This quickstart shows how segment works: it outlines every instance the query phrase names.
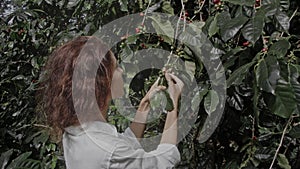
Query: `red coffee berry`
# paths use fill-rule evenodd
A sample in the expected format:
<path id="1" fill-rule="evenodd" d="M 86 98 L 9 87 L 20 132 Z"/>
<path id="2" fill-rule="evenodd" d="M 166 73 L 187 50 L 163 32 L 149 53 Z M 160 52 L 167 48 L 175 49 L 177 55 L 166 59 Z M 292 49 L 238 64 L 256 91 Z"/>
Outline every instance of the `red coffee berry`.
<path id="1" fill-rule="evenodd" d="M 164 42 L 164 39 L 163 38 L 159 36 L 158 39 L 160 42 Z"/>
<path id="2" fill-rule="evenodd" d="M 213 0 L 214 5 L 215 4 L 217 4 L 221 1 L 219 0 Z"/>
<path id="3" fill-rule="evenodd" d="M 25 32 L 23 29 L 22 29 L 18 31 L 19 36 L 20 35 Z"/>
<path id="4" fill-rule="evenodd" d="M 243 46 L 247 47 L 250 43 L 251 42 L 247 41 L 243 43 Z"/>
<path id="5" fill-rule="evenodd" d="M 136 33 L 140 33 L 140 29 L 139 28 L 135 28 Z"/>
<path id="6" fill-rule="evenodd" d="M 142 42 L 141 47 L 145 49 L 146 48 L 147 48 L 145 44 L 143 43 Z"/>
<path id="7" fill-rule="evenodd" d="M 189 14 L 186 10 L 185 12 L 185 16 L 188 17 L 189 15 Z"/>

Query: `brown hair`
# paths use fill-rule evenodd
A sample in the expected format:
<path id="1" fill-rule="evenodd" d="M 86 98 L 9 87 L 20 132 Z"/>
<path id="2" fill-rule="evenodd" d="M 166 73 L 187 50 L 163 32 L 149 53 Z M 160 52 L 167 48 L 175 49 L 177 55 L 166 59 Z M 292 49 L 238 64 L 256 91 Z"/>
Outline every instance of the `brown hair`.
<path id="1" fill-rule="evenodd" d="M 102 111 L 106 111 L 111 97 L 111 82 L 115 65 L 112 52 L 108 50 L 106 46 L 96 37 L 91 37 L 83 36 L 75 39 L 56 49 L 48 59 L 44 68 L 44 78 L 41 84 L 41 88 L 38 95 L 41 102 L 41 106 L 45 113 L 47 123 L 52 129 L 51 133 L 56 140 L 60 140 L 64 128 L 74 125 L 79 125 L 78 115 L 81 117 L 80 122 L 99 120 L 101 116 L 100 112 L 95 113 L 83 112 L 77 112 L 78 108 L 76 108 L 76 113 L 74 107 L 83 107 L 85 107 L 79 110 L 84 110 L 88 106 L 92 107 L 94 106 L 87 97 L 76 97 L 76 101 L 72 95 L 77 92 L 72 91 L 72 87 L 81 92 L 94 92 L 96 99 L 98 108 Z M 83 66 L 80 67 L 81 79 L 74 84 L 72 84 L 73 73 L 80 55 L 80 61 L 83 61 Z M 89 88 L 90 82 L 95 82 L 94 90 Z M 91 69 L 96 66 L 96 77 L 92 75 L 93 70 Z"/>

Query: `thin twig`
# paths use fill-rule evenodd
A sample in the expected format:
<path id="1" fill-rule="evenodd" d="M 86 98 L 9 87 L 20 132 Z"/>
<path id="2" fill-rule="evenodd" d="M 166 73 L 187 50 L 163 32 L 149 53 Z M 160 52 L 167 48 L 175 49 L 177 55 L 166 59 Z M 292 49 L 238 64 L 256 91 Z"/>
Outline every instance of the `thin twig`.
<path id="1" fill-rule="evenodd" d="M 29 127 L 37 127 L 48 128 L 52 128 L 46 125 L 38 124 L 25 124 L 27 125 L 23 125 L 23 126 L 16 129 L 15 128 L 16 131 Z"/>
<path id="2" fill-rule="evenodd" d="M 176 40 L 177 39 L 179 26 L 181 18 L 182 18 L 182 15 L 183 11 L 182 13 L 183 8 L 180 13 L 179 19 L 178 19 L 175 32 L 174 39 L 174 44 Z"/>
<path id="3" fill-rule="evenodd" d="M 150 6 L 151 2 L 151 0 L 149 0 L 149 2 L 144 14 L 143 20 L 142 21 L 142 25 L 144 25 L 144 24 L 148 10 Z"/>
<path id="4" fill-rule="evenodd" d="M 201 11 L 204 6 L 204 4 L 205 4 L 206 0 L 203 0 L 202 3 L 201 3 L 201 0 L 199 0 L 199 19 L 200 19 L 200 21 L 203 21 L 203 18 L 202 18 Z M 201 4 L 201 5 L 200 5 Z"/>
<path id="5" fill-rule="evenodd" d="M 293 16 L 294 18 L 297 13 L 298 9 L 298 6 L 295 11 L 294 11 L 292 15 L 289 19 L 289 24 L 293 18 Z M 280 36 L 281 37 L 283 37 L 284 32 L 282 32 Z"/>
<path id="6" fill-rule="evenodd" d="M 183 0 L 181 0 L 182 10 L 181 10 L 183 14 L 184 21 L 183 24 L 184 24 L 183 29 L 183 33 L 185 31 L 186 21 L 185 8 Z"/>
<path id="7" fill-rule="evenodd" d="M 52 128 L 48 126 L 47 125 L 39 124 L 38 124 L 33 124 L 33 126 L 37 127 L 48 128 Z"/>
<path id="8" fill-rule="evenodd" d="M 298 126 L 299 124 L 300 126 L 300 122 L 293 124 L 294 127 Z"/>
<path id="9" fill-rule="evenodd" d="M 252 120 L 252 138 L 256 137 L 255 136 L 255 118 L 251 116 Z"/>
<path id="10" fill-rule="evenodd" d="M 291 21 L 293 18 L 293 16 L 294 18 L 298 10 L 298 6 L 295 11 L 293 13 L 289 20 L 290 23 Z"/>
<path id="11" fill-rule="evenodd" d="M 273 166 L 279 153 L 279 151 L 283 143 L 284 137 L 287 131 L 287 129 L 291 122 L 293 118 L 293 116 L 290 116 L 290 117 L 283 131 L 280 142 L 274 156 L 271 164 L 269 168 L 270 169 L 272 169 Z"/>
<path id="12" fill-rule="evenodd" d="M 173 46 L 175 47 L 177 36 L 178 38 L 178 33 L 179 29 L 180 21 L 182 17 L 182 15 L 184 12 L 184 7 L 183 0 L 181 0 L 182 9 L 181 10 L 180 15 L 177 22 L 174 36 L 174 42 Z M 168 59 L 166 63 L 166 65 L 168 65 L 170 61 L 173 54 L 173 50 L 171 50 L 170 55 L 169 53 Z M 185 19 L 185 16 L 184 17 Z"/>

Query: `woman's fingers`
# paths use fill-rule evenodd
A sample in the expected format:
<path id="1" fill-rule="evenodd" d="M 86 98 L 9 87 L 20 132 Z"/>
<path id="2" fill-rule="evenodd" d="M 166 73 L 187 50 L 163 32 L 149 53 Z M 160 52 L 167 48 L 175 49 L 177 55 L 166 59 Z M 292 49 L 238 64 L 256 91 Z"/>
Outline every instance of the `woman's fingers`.
<path id="1" fill-rule="evenodd" d="M 165 90 L 167 88 L 164 86 L 157 86 L 157 90 L 160 91 Z"/>
<path id="2" fill-rule="evenodd" d="M 169 73 L 165 73 L 165 76 L 169 84 L 171 84 L 171 83 L 179 85 L 180 89 L 181 88 L 185 85 L 184 84 L 178 77 L 173 74 Z"/>
<path id="3" fill-rule="evenodd" d="M 158 78 L 151 87 L 149 91 L 154 90 L 156 90 L 161 91 L 159 90 L 164 90 L 167 88 L 165 86 L 161 85 L 159 85 L 160 77 L 158 77 Z"/>
<path id="4" fill-rule="evenodd" d="M 168 83 L 172 82 L 171 81 L 171 78 L 170 73 L 166 72 L 165 73 L 165 77 Z"/>
<path id="5" fill-rule="evenodd" d="M 159 83 L 160 77 L 158 77 L 158 78 L 153 84 L 151 87 L 152 88 L 153 87 L 157 87 Z"/>
<path id="6" fill-rule="evenodd" d="M 166 89 L 166 87 L 161 85 L 157 85 L 159 84 L 160 76 L 154 83 L 151 87 L 149 91 L 147 92 L 146 97 L 149 99 L 158 92 Z"/>
<path id="7" fill-rule="evenodd" d="M 184 84 L 178 77 L 173 74 L 169 74 L 170 77 L 173 82 L 178 85 L 182 88 L 184 85 Z"/>

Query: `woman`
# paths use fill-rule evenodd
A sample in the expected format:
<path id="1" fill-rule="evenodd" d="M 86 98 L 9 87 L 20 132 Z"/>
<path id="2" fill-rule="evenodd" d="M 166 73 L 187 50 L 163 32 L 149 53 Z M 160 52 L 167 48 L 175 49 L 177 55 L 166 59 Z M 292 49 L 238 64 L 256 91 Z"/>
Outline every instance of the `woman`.
<path id="1" fill-rule="evenodd" d="M 123 89 L 122 70 L 117 66 L 117 62 L 112 52 L 105 52 L 107 47 L 96 37 L 78 37 L 57 49 L 49 58 L 45 67 L 46 75 L 46 79 L 43 83 L 43 103 L 49 125 L 52 127 L 54 135 L 58 136 L 63 135 L 62 139 L 65 159 L 67 168 L 72 169 L 127 168 L 135 168 L 139 169 L 150 168 L 172 168 L 180 159 L 180 155 L 176 146 L 177 138 L 177 112 L 178 102 L 183 86 L 182 81 L 172 74 L 165 72 L 165 76 L 168 83 L 168 91 L 173 102 L 174 110 L 168 112 L 161 140 L 156 150 L 146 153 L 138 142 L 143 136 L 146 125 L 146 120 L 150 109 L 149 100 L 155 93 L 161 90 L 166 90 L 166 87 L 158 85 L 158 80 L 154 83 L 140 103 L 133 122 L 122 134 L 117 133 L 116 128 L 107 123 L 107 112 L 109 105 L 111 99 L 119 97 L 123 94 Z M 82 93 L 92 91 L 95 95 L 99 112 L 83 111 L 87 108 L 94 106 L 89 97 L 80 97 Z M 79 81 L 75 83 L 73 74 L 80 56 L 84 63 L 80 70 L 80 74 L 85 74 Z M 92 66 L 98 66 L 96 76 L 90 75 Z M 92 81 L 95 86 L 95 90 L 91 90 L 90 85 Z M 77 94 L 73 89 L 80 90 L 78 97 L 73 97 Z"/>

